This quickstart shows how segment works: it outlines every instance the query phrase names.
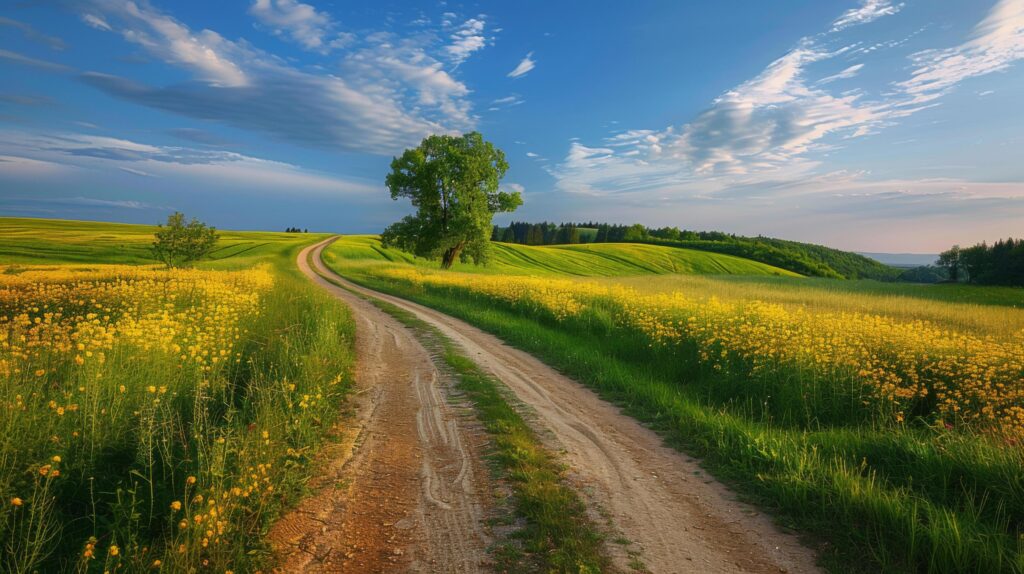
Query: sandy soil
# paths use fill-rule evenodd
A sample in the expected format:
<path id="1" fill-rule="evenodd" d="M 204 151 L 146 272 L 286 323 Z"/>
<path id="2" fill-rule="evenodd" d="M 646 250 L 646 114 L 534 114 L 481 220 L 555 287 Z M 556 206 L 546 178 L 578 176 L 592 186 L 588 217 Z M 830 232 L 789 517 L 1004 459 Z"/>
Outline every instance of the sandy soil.
<path id="1" fill-rule="evenodd" d="M 319 271 L 353 290 L 382 299 L 411 312 L 436 327 L 465 350 L 465 354 L 503 382 L 534 414 L 533 421 L 555 446 L 571 470 L 572 480 L 597 515 L 610 519 L 612 530 L 632 542 L 646 568 L 653 573 L 818 572 L 814 554 L 793 536 L 780 531 L 769 518 L 737 500 L 727 488 L 710 478 L 693 459 L 665 446 L 660 437 L 574 381 L 562 375 L 530 355 L 505 345 L 502 341 L 463 322 L 423 306 L 354 285 L 328 271 L 320 261 L 321 244 L 310 249 Z M 385 342 L 395 340 L 385 350 L 369 355 L 364 341 L 359 363 L 372 370 L 390 373 L 374 377 L 381 381 L 408 380 L 410 370 L 430 378 L 430 366 L 423 363 L 416 342 L 390 318 L 340 290 L 331 289 L 353 306 L 362 332 L 378 333 Z M 430 508 L 430 484 L 437 484 L 430 471 L 404 468 L 416 465 L 405 454 L 384 465 L 389 479 L 404 486 L 406 481 L 423 480 L 424 493 L 410 501 L 399 497 L 393 503 Z M 391 437 L 408 433 L 393 426 L 412 424 L 389 411 L 385 428 L 377 424 L 373 436 L 380 432 L 379 444 L 392 452 Z M 470 526 L 472 499 L 466 496 L 467 512 L 455 513 L 454 523 L 465 535 L 482 538 L 482 534 Z M 471 565 L 481 547 L 470 543 L 450 564 Z M 345 493 L 353 505 L 373 506 L 382 500 L 360 501 L 359 496 L 374 496 L 372 489 Z M 611 541 L 608 548 L 622 570 L 629 570 L 628 556 Z M 375 459 L 389 456 L 368 443 L 362 456 Z M 350 546 L 340 529 L 338 537 L 323 539 L 323 543 Z M 411 410 L 424 401 L 411 397 L 399 402 Z M 411 453 L 422 447 L 415 442 L 407 447 Z M 435 420 L 433 429 L 442 427 L 443 417 Z M 367 367 L 364 358 L 373 357 L 374 364 Z M 424 532 L 416 535 L 432 544 Z M 472 488 L 454 488 L 455 494 Z M 446 501 L 454 492 L 440 496 Z M 452 459 L 460 457 L 456 448 Z"/>
<path id="2" fill-rule="evenodd" d="M 297 264 L 313 280 L 350 306 L 357 324 L 356 414 L 343 421 L 337 430 L 342 439 L 324 453 L 325 469 L 313 482 L 314 494 L 274 525 L 269 537 L 280 565 L 278 571 L 287 573 L 308 572 L 475 572 L 487 570 L 490 535 L 484 527 L 493 486 L 478 449 L 488 438 L 472 419 L 454 411 L 446 398 L 447 384 L 428 353 L 407 328 L 366 301 L 316 276 L 305 261 L 310 247 L 301 254 Z"/>

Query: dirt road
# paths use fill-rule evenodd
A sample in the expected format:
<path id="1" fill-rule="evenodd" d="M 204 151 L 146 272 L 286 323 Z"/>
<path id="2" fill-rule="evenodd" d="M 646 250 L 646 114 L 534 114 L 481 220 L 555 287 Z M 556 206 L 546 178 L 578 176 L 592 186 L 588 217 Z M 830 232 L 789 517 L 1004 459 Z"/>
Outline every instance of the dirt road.
<path id="1" fill-rule="evenodd" d="M 511 348 L 495 337 L 454 318 L 406 300 L 362 288 L 335 275 L 320 262 L 322 243 L 312 248 L 312 258 L 319 271 L 352 290 L 390 302 L 440 329 L 444 334 L 463 348 L 465 354 L 508 386 L 520 401 L 533 411 L 541 432 L 548 432 L 572 472 L 572 480 L 593 509 L 611 520 L 613 529 L 641 550 L 640 558 L 649 571 L 660 574 L 692 572 L 711 573 L 818 572 L 814 553 L 799 543 L 795 537 L 782 533 L 767 517 L 739 501 L 722 485 L 710 479 L 695 461 L 663 445 L 659 436 L 601 399 L 584 386 L 556 372 L 527 353 Z M 387 317 L 359 302 L 353 305 L 363 329 L 374 329 L 370 323 L 393 324 Z M 611 548 L 620 569 L 628 570 L 628 556 Z M 416 346 L 410 341 L 404 347 L 408 352 Z M 340 294 L 349 302 L 353 297 Z"/>
<path id="2" fill-rule="evenodd" d="M 277 523 L 269 534 L 280 564 L 279 571 L 287 574 L 302 572 L 475 572 L 486 570 L 489 535 L 484 526 L 492 490 L 489 474 L 480 464 L 482 456 L 477 447 L 488 439 L 470 418 L 454 412 L 445 396 L 447 384 L 424 348 L 404 326 L 369 303 L 315 275 L 305 261 L 311 247 L 301 254 L 297 264 L 307 276 L 350 306 L 357 324 L 356 415 L 340 425 L 343 439 L 326 454 L 331 464 L 313 483 L 315 493 Z"/>

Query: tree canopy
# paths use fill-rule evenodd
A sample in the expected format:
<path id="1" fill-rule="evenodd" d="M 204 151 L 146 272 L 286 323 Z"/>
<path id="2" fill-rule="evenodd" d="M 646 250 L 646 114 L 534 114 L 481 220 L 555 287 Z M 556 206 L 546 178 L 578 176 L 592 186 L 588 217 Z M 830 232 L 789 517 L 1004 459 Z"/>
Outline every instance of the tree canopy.
<path id="1" fill-rule="evenodd" d="M 386 184 L 393 199 L 409 198 L 417 213 L 389 226 L 382 235 L 383 243 L 429 259 L 440 259 L 442 267 L 448 269 L 457 259 L 469 257 L 477 264 L 486 262 L 489 251 L 493 215 L 498 212 L 511 212 L 523 203 L 519 193 L 499 191 L 499 183 L 508 168 L 504 153 L 485 140 L 479 132 L 471 132 L 461 136 L 433 135 L 425 138 L 418 147 L 409 149 L 393 160 Z"/>
<path id="2" fill-rule="evenodd" d="M 210 252 L 219 238 L 215 228 L 207 225 L 194 218 L 186 223 L 185 216 L 178 211 L 169 216 L 165 225 L 160 225 L 155 234 L 155 240 L 152 247 L 153 255 L 169 267 L 178 267 L 200 259 Z"/>

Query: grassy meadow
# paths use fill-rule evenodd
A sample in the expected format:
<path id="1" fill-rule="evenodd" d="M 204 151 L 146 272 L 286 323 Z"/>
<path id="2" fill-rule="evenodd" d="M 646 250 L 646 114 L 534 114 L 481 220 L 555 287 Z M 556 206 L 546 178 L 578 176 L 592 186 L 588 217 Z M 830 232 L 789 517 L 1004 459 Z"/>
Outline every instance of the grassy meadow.
<path id="1" fill-rule="evenodd" d="M 702 458 L 714 473 L 794 527 L 813 536 L 836 570 L 911 572 L 1024 572 L 1024 315 L 1024 290 L 953 286 L 926 286 L 763 276 L 695 275 L 629 276 L 607 273 L 603 267 L 532 270 L 505 266 L 500 251 L 490 269 L 461 268 L 448 274 L 375 244 L 370 237 L 344 237 L 325 252 L 325 260 L 336 272 L 368 286 L 403 296 L 463 318 L 540 357 L 619 404 L 631 414 L 662 431 L 670 442 Z"/>
<path id="2" fill-rule="evenodd" d="M 493 243 L 491 261 L 485 266 L 477 266 L 470 263 L 456 263 L 452 269 L 461 272 L 481 274 L 555 276 L 600 276 L 604 277 L 675 274 L 724 274 L 731 275 L 797 277 L 795 273 L 761 263 L 733 256 L 694 250 L 670 248 L 639 244 L 604 244 L 533 246 L 504 243 Z M 331 252 L 340 257 L 360 260 L 368 265 L 375 263 L 396 263 L 433 269 L 437 265 L 396 249 L 384 249 L 376 236 L 346 236 L 331 248 Z"/>
<path id="3" fill-rule="evenodd" d="M 349 384 L 354 326 L 345 306 L 313 287 L 294 267 L 298 250 L 319 238 L 313 235 L 226 232 L 213 259 L 190 269 L 168 271 L 154 266 L 146 251 L 154 229 L 147 226 L 1 218 L 0 223 L 0 411 L 0 572 L 254 571 L 268 560 L 261 539 L 271 518 L 298 496 L 313 469 L 312 456 L 327 436 Z"/>

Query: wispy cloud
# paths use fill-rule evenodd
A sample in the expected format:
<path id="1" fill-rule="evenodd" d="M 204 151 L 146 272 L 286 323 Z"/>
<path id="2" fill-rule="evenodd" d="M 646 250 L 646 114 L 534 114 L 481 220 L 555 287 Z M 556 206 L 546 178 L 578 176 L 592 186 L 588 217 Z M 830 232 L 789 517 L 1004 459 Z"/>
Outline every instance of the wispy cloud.
<path id="1" fill-rule="evenodd" d="M 50 98 L 45 96 L 16 94 L 6 94 L 0 93 L 0 103 L 5 103 L 26 106 L 37 106 L 52 105 L 56 102 Z"/>
<path id="2" fill-rule="evenodd" d="M 475 52 L 484 48 L 488 42 L 484 32 L 486 24 L 484 17 L 470 18 L 455 29 L 450 36 L 451 43 L 445 47 L 446 54 L 456 67 L 465 61 Z"/>
<path id="3" fill-rule="evenodd" d="M 48 35 L 38 31 L 30 24 L 9 18 L 0 16 L 0 27 L 10 27 L 19 30 L 27 39 L 44 44 L 54 50 L 61 51 L 66 49 L 66 44 L 61 38 Z"/>
<path id="4" fill-rule="evenodd" d="M 513 94 L 511 95 L 493 100 L 490 105 L 489 111 L 496 111 L 520 105 L 526 102 L 519 94 Z"/>
<path id="5" fill-rule="evenodd" d="M 246 43 L 229 41 L 210 29 L 196 32 L 170 16 L 149 7 L 106 0 L 93 0 L 89 13 L 101 12 L 114 30 L 162 60 L 192 72 L 198 80 L 159 88 L 101 73 L 83 73 L 82 80 L 108 93 L 137 103 L 194 118 L 216 121 L 243 129 L 259 131 L 305 145 L 388 155 L 428 135 L 472 128 L 476 120 L 471 111 L 467 87 L 443 69 L 442 62 L 430 54 L 422 39 L 398 37 L 390 33 L 373 33 L 362 40 L 358 49 L 349 50 L 342 60 L 339 73 L 328 74 L 315 69 L 299 68 Z"/>
<path id="6" fill-rule="evenodd" d="M 849 79 L 855 77 L 864 66 L 864 63 L 858 63 L 850 66 L 835 74 L 828 76 L 817 81 L 816 84 L 820 85 L 843 79 Z"/>
<path id="7" fill-rule="evenodd" d="M 70 67 L 61 64 L 39 59 L 29 57 L 22 54 L 6 50 L 0 49 L 0 60 L 5 60 L 11 63 L 32 67 L 47 71 L 60 73 L 72 71 Z"/>
<path id="8" fill-rule="evenodd" d="M 967 42 L 951 48 L 923 51 L 912 56 L 915 66 L 910 79 L 897 84 L 905 93 L 910 95 L 915 103 L 925 103 L 939 98 L 956 85 L 967 79 L 1004 70 L 1018 60 L 1024 58 L 1024 0 L 999 0 L 983 21 L 976 26 Z"/>
<path id="9" fill-rule="evenodd" d="M 330 16 L 310 5 L 292 0 L 255 0 L 249 10 L 256 19 L 277 35 L 286 36 L 308 50 L 322 53 L 326 53 L 335 48 L 343 47 L 351 42 L 353 38 L 350 34 L 333 32 L 337 26 Z"/>
<path id="10" fill-rule="evenodd" d="M 0 176 L 19 178 L 67 177 L 73 173 L 76 180 L 116 170 L 135 176 L 166 178 L 177 183 L 188 182 L 207 188 L 229 188 L 241 191 L 265 192 L 286 190 L 299 195 L 320 194 L 341 195 L 379 193 L 379 185 L 336 177 L 284 162 L 274 161 L 223 150 L 154 145 L 120 138 L 76 133 L 53 134 L 7 131 L 0 133 Z"/>
<path id="11" fill-rule="evenodd" d="M 83 22 L 87 25 L 98 30 L 105 31 L 112 31 L 111 27 L 103 18 L 91 13 L 85 13 L 80 16 Z"/>
<path id="12" fill-rule="evenodd" d="M 532 58 L 534 52 L 530 52 L 524 57 L 514 69 L 507 74 L 508 77 L 513 78 L 518 78 L 523 76 L 535 68 L 536 63 Z"/>
<path id="13" fill-rule="evenodd" d="M 893 4 L 891 0 L 862 0 L 861 5 L 845 12 L 832 23 L 832 31 L 838 31 L 852 26 L 869 23 L 885 16 L 896 14 L 903 7 L 903 3 L 897 4 Z"/>

